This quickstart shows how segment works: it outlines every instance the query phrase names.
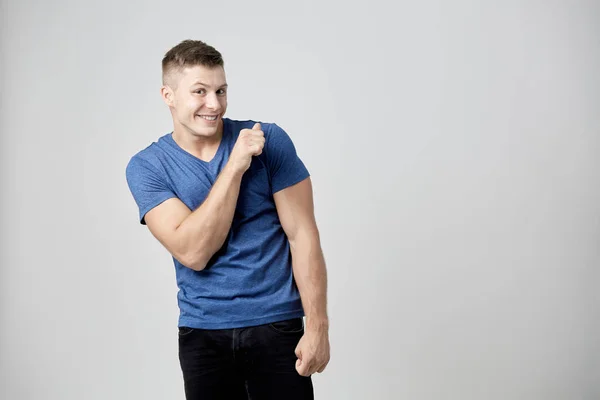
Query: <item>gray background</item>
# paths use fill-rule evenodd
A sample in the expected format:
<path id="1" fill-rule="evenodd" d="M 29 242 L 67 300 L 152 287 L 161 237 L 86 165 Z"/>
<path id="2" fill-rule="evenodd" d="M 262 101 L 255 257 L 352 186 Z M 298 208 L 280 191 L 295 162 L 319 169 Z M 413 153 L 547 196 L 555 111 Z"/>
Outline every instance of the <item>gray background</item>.
<path id="1" fill-rule="evenodd" d="M 313 376 L 318 399 L 566 399 L 600 399 L 599 319 L 600 151 L 600 4 L 590 1 L 318 2 L 153 2 L 1 1 L 1 103 L 0 399 L 183 399 L 183 385 L 177 357 L 177 311 L 174 269 L 169 255 L 137 220 L 137 209 L 124 180 L 129 157 L 172 128 L 169 112 L 159 96 L 161 57 L 172 46 L 186 38 L 202 39 L 223 52 L 230 87 L 228 117 L 276 122 L 289 132 L 313 177 L 317 218 L 329 272 L 332 361 L 324 374 Z"/>

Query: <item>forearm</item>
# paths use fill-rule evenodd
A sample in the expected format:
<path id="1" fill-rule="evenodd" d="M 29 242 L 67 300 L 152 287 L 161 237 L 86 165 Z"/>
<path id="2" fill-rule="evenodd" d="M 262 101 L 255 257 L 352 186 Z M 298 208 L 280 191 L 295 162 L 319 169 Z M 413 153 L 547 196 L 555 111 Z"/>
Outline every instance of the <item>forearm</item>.
<path id="1" fill-rule="evenodd" d="M 328 330 L 329 324 L 327 312 L 327 275 L 325 262 L 320 243 L 318 231 L 312 232 L 298 233 L 294 239 L 290 241 L 292 260 L 292 266 L 295 280 L 299 290 L 303 307 L 307 318 L 307 330 Z"/>
<path id="2" fill-rule="evenodd" d="M 182 222 L 176 230 L 176 234 L 185 249 L 187 267 L 197 270 L 202 270 L 211 258 L 222 246 L 230 230 L 239 194 L 241 180 L 243 173 L 236 170 L 227 164 L 221 172 L 203 203 Z"/>

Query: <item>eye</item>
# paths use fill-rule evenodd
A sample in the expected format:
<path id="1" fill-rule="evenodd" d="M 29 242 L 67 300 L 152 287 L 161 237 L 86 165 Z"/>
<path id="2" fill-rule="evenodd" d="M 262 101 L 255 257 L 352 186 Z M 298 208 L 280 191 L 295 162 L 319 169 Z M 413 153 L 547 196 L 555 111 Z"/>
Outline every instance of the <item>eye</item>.
<path id="1" fill-rule="evenodd" d="M 203 94 L 205 93 L 205 89 L 199 89 L 194 92 L 194 93 Z"/>
<path id="2" fill-rule="evenodd" d="M 219 89 L 217 92 L 217 94 L 221 95 L 225 95 L 226 94 L 226 90 L 224 89 Z"/>

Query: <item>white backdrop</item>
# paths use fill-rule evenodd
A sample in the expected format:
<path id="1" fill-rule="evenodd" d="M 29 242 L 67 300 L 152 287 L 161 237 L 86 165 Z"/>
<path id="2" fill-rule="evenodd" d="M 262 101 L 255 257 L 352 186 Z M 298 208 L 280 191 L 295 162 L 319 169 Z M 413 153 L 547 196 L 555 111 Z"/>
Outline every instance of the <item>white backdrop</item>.
<path id="1" fill-rule="evenodd" d="M 183 399 L 183 384 L 177 356 L 177 311 L 174 269 L 169 255 L 137 220 L 137 209 L 125 182 L 125 166 L 132 155 L 172 129 L 169 112 L 159 96 L 161 58 L 169 48 L 186 38 L 205 40 L 223 53 L 230 87 L 228 117 L 275 122 L 287 130 L 313 177 L 316 212 L 328 268 L 332 359 L 325 373 L 313 376 L 317 399 L 591 400 L 600 398 L 600 298 L 598 289 L 600 257 L 600 76 L 600 4 L 592 1 L 492 1 L 246 2 L 53 1 L 1 0 L 0 180 L 1 184 L 0 245 L 0 398 L 10 400 Z"/>

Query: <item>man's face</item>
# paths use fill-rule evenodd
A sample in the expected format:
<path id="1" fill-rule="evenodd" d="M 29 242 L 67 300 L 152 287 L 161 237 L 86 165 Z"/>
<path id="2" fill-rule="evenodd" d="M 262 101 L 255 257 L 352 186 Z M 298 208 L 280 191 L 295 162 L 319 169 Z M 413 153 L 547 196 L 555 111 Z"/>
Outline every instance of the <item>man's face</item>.
<path id="1" fill-rule="evenodd" d="M 222 119 L 227 107 L 227 84 L 224 69 L 220 67 L 209 68 L 201 65 L 185 68 L 180 72 L 173 73 L 171 81 L 177 87 L 173 90 L 170 86 L 163 92 L 163 96 L 170 91 L 164 99 L 171 109 L 173 117 L 175 128 L 184 130 L 195 136 L 206 138 L 212 137 L 222 129 Z"/>

